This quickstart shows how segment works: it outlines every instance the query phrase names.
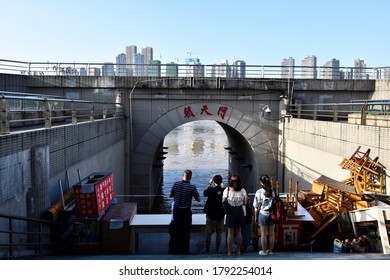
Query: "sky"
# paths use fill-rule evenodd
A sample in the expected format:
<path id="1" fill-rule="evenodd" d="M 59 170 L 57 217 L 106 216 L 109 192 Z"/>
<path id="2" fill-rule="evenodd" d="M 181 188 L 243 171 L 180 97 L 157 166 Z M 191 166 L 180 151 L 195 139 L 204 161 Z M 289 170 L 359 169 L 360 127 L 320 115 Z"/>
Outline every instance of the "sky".
<path id="1" fill-rule="evenodd" d="M 390 66 L 389 48 L 390 44 L 390 1 L 384 0 L 241 0 L 114 0 L 69 0 L 65 1 L 43 0 L 0 0 L 0 59 L 30 62 L 62 62 L 93 63 L 115 62 L 116 55 L 124 53 L 127 45 L 136 45 L 139 53 L 143 47 L 153 47 L 154 59 L 159 59 L 163 64 L 173 62 L 184 63 L 187 57 L 199 58 L 202 64 L 214 64 L 226 59 L 230 65 L 237 60 L 244 60 L 247 65 L 280 65 L 283 59 L 293 57 L 297 67 L 305 57 L 313 55 L 317 56 L 317 66 L 323 66 L 327 60 L 338 59 L 341 67 L 350 67 L 357 58 L 364 59 L 367 67 L 377 67 Z"/>

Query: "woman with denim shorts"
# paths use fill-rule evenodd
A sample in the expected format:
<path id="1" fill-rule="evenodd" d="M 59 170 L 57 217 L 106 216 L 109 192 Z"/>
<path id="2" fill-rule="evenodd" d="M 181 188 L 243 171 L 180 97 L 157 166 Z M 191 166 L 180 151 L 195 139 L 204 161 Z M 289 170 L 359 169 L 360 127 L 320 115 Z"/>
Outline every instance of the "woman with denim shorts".
<path id="1" fill-rule="evenodd" d="M 271 184 L 269 176 L 263 174 L 259 180 L 260 189 L 256 192 L 253 203 L 254 211 L 255 222 L 258 223 L 261 230 L 261 242 L 262 250 L 259 251 L 259 255 L 269 255 L 273 254 L 273 250 L 275 239 L 274 233 L 275 229 L 275 224 L 272 223 L 271 216 L 272 216 L 271 209 L 271 201 L 275 196 L 275 191 Z"/>

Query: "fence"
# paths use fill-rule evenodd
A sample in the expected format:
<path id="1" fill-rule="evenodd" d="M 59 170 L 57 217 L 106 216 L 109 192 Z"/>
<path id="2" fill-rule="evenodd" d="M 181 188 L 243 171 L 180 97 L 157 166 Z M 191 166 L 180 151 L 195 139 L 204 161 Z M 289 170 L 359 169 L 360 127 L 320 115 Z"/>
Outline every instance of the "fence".
<path id="1" fill-rule="evenodd" d="M 296 79 L 330 79 L 337 80 L 344 79 L 348 80 L 355 79 L 390 79 L 390 67 L 333 67 L 291 66 L 257 65 L 235 64 L 231 65 L 225 64 L 201 65 L 203 64 L 178 64 L 174 63 L 162 64 L 125 64 L 103 63 L 74 63 L 34 62 L 26 62 L 0 59 L 0 73 L 24 75 L 75 76 L 126 76 L 149 77 L 214 77 L 237 78 L 273 78 Z"/>
<path id="2" fill-rule="evenodd" d="M 334 103 L 312 104 L 293 104 L 289 106 L 289 111 L 292 117 L 303 119 L 307 119 L 349 123 L 353 124 L 357 124 L 390 127 L 390 100 L 356 100 L 349 103 Z"/>
<path id="3" fill-rule="evenodd" d="M 0 135 L 8 134 L 13 130 L 20 128 L 25 129 L 30 126 L 34 127 L 41 126 L 45 128 L 50 128 L 54 125 L 65 124 L 76 124 L 83 121 L 93 121 L 96 119 L 104 119 L 112 117 L 118 117 L 123 115 L 123 105 L 119 103 L 102 102 L 94 101 L 80 100 L 64 99 L 48 95 L 39 95 L 35 94 L 0 91 Z"/>
<path id="4" fill-rule="evenodd" d="M 0 254 L 0 259 L 4 259 L 36 255 L 42 254 L 46 252 L 57 251 L 60 245 L 61 231 L 59 223 L 46 221 L 38 219 L 30 218 L 19 216 L 0 213 L 0 246 L 2 254 Z"/>

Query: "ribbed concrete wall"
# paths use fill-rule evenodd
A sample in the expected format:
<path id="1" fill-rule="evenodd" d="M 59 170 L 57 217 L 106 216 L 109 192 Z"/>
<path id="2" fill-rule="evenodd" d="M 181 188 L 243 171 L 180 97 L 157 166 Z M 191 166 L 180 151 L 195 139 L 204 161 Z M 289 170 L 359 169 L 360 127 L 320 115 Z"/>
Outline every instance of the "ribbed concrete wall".
<path id="1" fill-rule="evenodd" d="M 116 193 L 123 194 L 124 179 L 125 135 L 124 119 L 117 118 L 51 128 L 0 136 L 0 212 L 24 216 L 30 211 L 40 209 L 38 215 L 42 214 L 47 208 L 60 198 L 59 193 L 59 179 L 66 190 L 68 177 L 70 187 L 78 181 L 77 169 L 80 169 L 81 177 L 83 178 L 94 172 L 105 171 L 112 171 L 114 176 L 114 184 Z M 37 200 L 35 195 L 31 200 L 31 193 L 33 186 L 45 179 L 45 189 L 40 192 L 48 194 L 43 198 Z M 48 172 L 40 172 L 47 168 Z M 41 155 L 46 155 L 44 159 Z"/>
<path id="2" fill-rule="evenodd" d="M 386 99 L 390 99 L 390 80 L 380 80 L 375 82 L 375 90 L 371 98 L 371 99 L 380 100 Z"/>
<path id="3" fill-rule="evenodd" d="M 370 157 L 372 158 L 379 157 L 379 162 L 388 168 L 390 164 L 390 129 L 385 127 L 379 127 L 351 124 L 295 119 L 293 119 L 286 123 L 286 171 L 285 180 L 287 183 L 289 178 L 293 178 L 293 183 L 298 182 L 301 189 L 310 189 L 313 180 L 323 175 L 325 175 L 339 181 L 343 180 L 348 178 L 350 173 L 339 166 L 343 158 L 349 158 L 360 145 L 363 152 L 371 148 Z M 388 175 L 385 181 L 389 182 Z"/>

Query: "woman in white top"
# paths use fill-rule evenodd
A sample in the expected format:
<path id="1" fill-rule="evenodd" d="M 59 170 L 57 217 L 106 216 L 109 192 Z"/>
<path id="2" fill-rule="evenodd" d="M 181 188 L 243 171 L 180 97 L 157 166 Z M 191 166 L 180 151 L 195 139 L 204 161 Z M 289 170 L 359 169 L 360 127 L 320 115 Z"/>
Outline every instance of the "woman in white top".
<path id="1" fill-rule="evenodd" d="M 259 180 L 260 189 L 256 192 L 253 203 L 254 211 L 255 222 L 258 223 L 261 230 L 261 242 L 262 250 L 259 251 L 259 255 L 264 255 L 273 254 L 273 250 L 275 239 L 274 234 L 275 228 L 275 224 L 273 224 L 271 218 L 272 214 L 270 210 L 271 210 L 272 200 L 275 196 L 275 191 L 270 182 L 270 178 L 266 175 L 262 175 Z"/>
<path id="2" fill-rule="evenodd" d="M 222 201 L 226 201 L 227 200 L 230 206 L 230 212 L 226 216 L 227 236 L 227 240 L 228 250 L 227 255 L 231 255 L 233 248 L 233 237 L 235 233 L 237 242 L 237 255 L 241 255 L 241 246 L 242 241 L 241 228 L 244 222 L 244 218 L 243 205 L 246 205 L 247 201 L 247 194 L 244 188 L 242 188 L 241 180 L 239 176 L 235 174 L 231 176 L 230 183 L 229 187 L 224 190 L 223 194 Z"/>

